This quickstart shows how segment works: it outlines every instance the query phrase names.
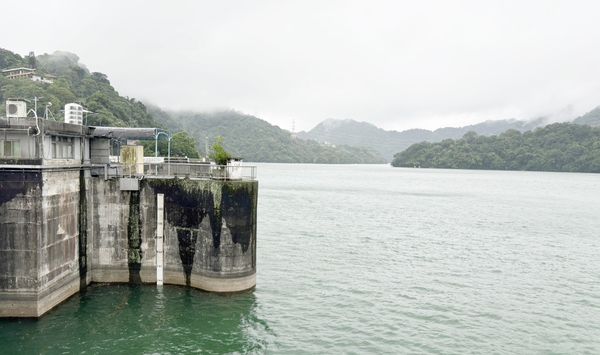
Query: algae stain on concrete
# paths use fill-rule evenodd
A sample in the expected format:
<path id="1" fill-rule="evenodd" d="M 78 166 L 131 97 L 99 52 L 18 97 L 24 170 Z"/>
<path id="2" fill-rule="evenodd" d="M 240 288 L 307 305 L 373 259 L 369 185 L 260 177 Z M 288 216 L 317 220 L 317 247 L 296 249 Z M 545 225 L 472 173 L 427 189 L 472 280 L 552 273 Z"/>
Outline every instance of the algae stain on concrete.
<path id="1" fill-rule="evenodd" d="M 257 183 L 244 181 L 198 180 L 182 179 L 156 180 L 150 179 L 145 182 L 157 193 L 163 193 L 165 197 L 165 221 L 175 230 L 177 239 L 179 255 L 187 284 L 189 285 L 195 262 L 195 258 L 202 257 L 209 259 L 200 261 L 200 265 L 208 263 L 215 264 L 210 268 L 215 272 L 221 272 L 224 261 L 233 258 L 231 242 L 240 246 L 240 252 L 245 254 L 253 246 L 255 229 Z M 200 226 L 204 218 L 208 219 L 208 225 Z M 227 239 L 230 232 L 231 240 Z M 201 250 L 202 254 L 196 255 Z M 203 247 L 208 246 L 209 250 Z"/>
<path id="2" fill-rule="evenodd" d="M 86 286 L 87 272 L 87 244 L 88 240 L 87 227 L 87 190 L 85 178 L 85 172 L 82 170 L 79 177 L 80 188 L 79 193 L 79 216 L 78 220 L 79 240 L 79 262 L 80 284 L 80 288 L 84 288 Z"/>
<path id="3" fill-rule="evenodd" d="M 179 253 L 185 275 L 186 285 L 190 287 L 191 281 L 191 274 L 193 267 L 196 250 L 196 244 L 198 236 L 198 231 L 192 229 L 182 228 L 177 228 L 177 234 L 179 250 Z"/>
<path id="4" fill-rule="evenodd" d="M 222 187 L 220 182 L 207 180 L 171 179 L 169 180 L 153 180 L 151 184 L 158 192 L 165 194 L 167 221 L 172 225 L 185 228 L 199 229 L 200 224 L 205 216 L 208 215 L 212 231 L 213 247 L 218 250 L 220 243 L 220 239 L 222 220 L 221 206 L 222 194 Z"/>
<path id="5" fill-rule="evenodd" d="M 130 283 L 141 283 L 141 279 L 140 275 L 142 255 L 141 246 L 142 241 L 141 234 L 140 202 L 140 195 L 139 191 L 131 191 L 130 194 L 129 213 L 127 234 L 128 238 L 128 257 L 129 279 Z"/>
<path id="6" fill-rule="evenodd" d="M 228 208 L 224 211 L 226 224 L 231 233 L 233 243 L 241 244 L 243 253 L 247 251 L 251 243 L 252 232 L 248 230 L 247 226 L 252 224 L 255 212 L 255 184 L 231 182 L 223 185 L 223 204 Z"/>

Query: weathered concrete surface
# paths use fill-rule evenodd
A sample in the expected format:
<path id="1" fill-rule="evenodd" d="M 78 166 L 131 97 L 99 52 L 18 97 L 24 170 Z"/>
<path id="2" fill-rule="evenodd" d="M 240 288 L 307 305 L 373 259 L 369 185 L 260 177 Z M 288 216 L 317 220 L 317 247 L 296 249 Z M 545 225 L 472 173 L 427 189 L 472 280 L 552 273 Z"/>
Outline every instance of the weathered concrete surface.
<path id="1" fill-rule="evenodd" d="M 214 292 L 233 292 L 246 290 L 255 286 L 256 260 L 256 210 L 258 186 L 257 181 L 230 181 L 173 179 L 171 180 L 147 180 L 149 185 L 157 192 L 165 194 L 165 229 L 164 246 L 165 254 L 164 283 L 186 285 Z"/>
<path id="2" fill-rule="evenodd" d="M 69 297 L 91 282 L 156 283 L 156 195 L 163 192 L 165 199 L 164 234 L 164 283 L 190 286 L 213 292 L 237 292 L 253 288 L 256 283 L 256 214 L 258 183 L 254 181 L 232 181 L 175 179 L 145 179 L 140 181 L 139 191 L 121 191 L 118 179 L 105 180 L 101 177 L 91 177 L 86 169 L 0 170 L 0 316 L 27 317 L 38 317 Z"/>
<path id="3" fill-rule="evenodd" d="M 247 276 L 229 278 L 221 276 L 217 277 L 213 276 L 208 276 L 192 273 L 190 276 L 189 286 L 206 291 L 220 293 L 234 293 L 253 289 L 256 285 L 256 274 L 254 273 Z M 180 271 L 165 270 L 164 276 L 165 284 L 184 285 L 188 285 L 188 281 L 186 275 Z"/>
<path id="4" fill-rule="evenodd" d="M 80 212 L 81 208 L 80 197 L 85 196 L 85 184 L 83 184 L 83 194 L 79 196 L 83 172 L 78 169 L 66 170 L 52 170 L 0 171 L 0 252 L 0 316 L 19 316 L 38 317 L 79 290 L 86 281 L 81 282 L 80 273 Z"/>
<path id="5" fill-rule="evenodd" d="M 93 197 L 93 230 L 94 238 L 92 272 L 92 282 L 137 282 L 156 283 L 156 193 L 165 194 L 165 226 L 164 235 L 165 263 L 164 267 L 165 273 L 164 283 L 186 285 L 214 292 L 232 292 L 246 290 L 255 286 L 256 259 L 256 222 L 257 182 L 177 179 L 148 179 L 140 181 L 140 191 L 120 191 L 118 180 L 96 180 L 92 183 Z"/>
<path id="6" fill-rule="evenodd" d="M 42 171 L 29 171 L 25 173 L 18 171 L 0 171 L 0 316 L 37 316 L 38 254 L 38 241 L 42 233 L 42 210 L 39 202 L 42 188 Z"/>
<path id="7" fill-rule="evenodd" d="M 101 179 L 94 179 L 92 183 L 92 206 L 91 227 L 93 235 L 92 270 L 92 282 L 140 282 L 149 283 L 156 282 L 155 243 L 156 207 L 155 196 L 153 192 L 146 189 L 141 191 L 120 191 L 118 178 L 105 181 Z"/>
<path id="8" fill-rule="evenodd" d="M 38 265 L 39 285 L 39 292 L 65 277 L 78 276 L 79 264 L 79 223 L 78 219 L 79 213 L 79 170 L 67 170 L 65 171 L 43 172 L 44 179 L 42 187 L 42 225 L 43 232 L 38 247 L 41 261 Z"/>

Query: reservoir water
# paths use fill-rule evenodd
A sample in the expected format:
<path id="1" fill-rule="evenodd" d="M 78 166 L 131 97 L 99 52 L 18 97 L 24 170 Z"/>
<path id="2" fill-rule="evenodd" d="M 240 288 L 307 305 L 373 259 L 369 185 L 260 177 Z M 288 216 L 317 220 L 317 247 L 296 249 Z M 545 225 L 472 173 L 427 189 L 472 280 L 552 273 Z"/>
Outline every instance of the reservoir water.
<path id="1" fill-rule="evenodd" d="M 558 353 L 600 353 L 600 174 L 407 169 L 364 165 L 304 165 L 264 164 L 259 166 L 258 257 L 258 278 L 255 292 L 223 296 L 172 286 L 93 285 L 38 320 L 0 320 L 0 353 L 236 353 L 423 353 L 446 354 L 485 353 L 513 354 Z"/>

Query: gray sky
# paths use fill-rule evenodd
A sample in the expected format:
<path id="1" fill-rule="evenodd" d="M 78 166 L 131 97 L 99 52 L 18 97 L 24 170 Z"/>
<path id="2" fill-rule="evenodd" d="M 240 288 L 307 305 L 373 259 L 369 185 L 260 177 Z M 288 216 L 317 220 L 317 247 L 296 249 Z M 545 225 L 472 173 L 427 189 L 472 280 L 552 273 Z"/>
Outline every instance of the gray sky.
<path id="1" fill-rule="evenodd" d="M 307 130 L 325 118 L 349 118 L 370 122 L 387 129 L 432 128 L 470 124 L 488 119 L 517 118 L 525 119 L 550 114 L 555 120 L 571 118 L 600 104 L 600 2 L 592 1 L 280 1 L 35 1 L 2 3 L 2 21 L 0 25 L 0 46 L 24 54 L 34 49 L 36 54 L 64 50 L 76 53 L 90 70 L 106 73 L 120 94 L 149 101 L 170 109 L 211 109 L 230 108 L 255 115 L 289 130 L 294 119 L 298 130 Z"/>

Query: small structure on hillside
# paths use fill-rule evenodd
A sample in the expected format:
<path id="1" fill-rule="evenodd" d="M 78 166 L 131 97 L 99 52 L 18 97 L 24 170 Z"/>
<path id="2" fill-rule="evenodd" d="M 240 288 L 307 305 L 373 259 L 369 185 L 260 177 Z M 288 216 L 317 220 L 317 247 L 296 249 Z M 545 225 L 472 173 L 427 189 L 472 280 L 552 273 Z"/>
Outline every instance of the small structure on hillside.
<path id="1" fill-rule="evenodd" d="M 19 67 L 17 68 L 11 68 L 2 70 L 2 73 L 9 79 L 31 79 L 36 72 L 36 69 L 23 67 Z"/>
<path id="2" fill-rule="evenodd" d="M 29 79 L 36 82 L 40 82 L 52 84 L 55 77 L 51 75 L 42 75 L 38 74 L 36 69 L 32 68 L 22 67 L 12 68 L 2 70 L 3 75 L 9 79 Z"/>

